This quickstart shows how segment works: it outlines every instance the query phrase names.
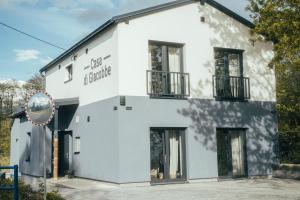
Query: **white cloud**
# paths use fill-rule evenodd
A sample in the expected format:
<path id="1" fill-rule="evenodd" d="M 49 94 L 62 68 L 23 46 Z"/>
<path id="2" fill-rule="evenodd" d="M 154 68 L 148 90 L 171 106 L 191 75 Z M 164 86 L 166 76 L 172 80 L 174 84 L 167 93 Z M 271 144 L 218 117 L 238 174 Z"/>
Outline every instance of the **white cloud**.
<path id="1" fill-rule="evenodd" d="M 39 0 L 0 0 L 0 7 L 8 7 L 18 5 L 33 5 L 37 4 Z"/>
<path id="2" fill-rule="evenodd" d="M 16 50 L 12 50 L 16 53 L 16 61 L 20 62 L 25 61 L 31 60 L 35 60 L 39 59 L 39 55 L 41 54 L 40 51 L 39 51 L 35 49 L 14 49 Z"/>
<path id="3" fill-rule="evenodd" d="M 41 64 L 44 65 L 45 65 L 49 63 L 54 59 L 48 56 L 44 58 L 40 58 Z"/>

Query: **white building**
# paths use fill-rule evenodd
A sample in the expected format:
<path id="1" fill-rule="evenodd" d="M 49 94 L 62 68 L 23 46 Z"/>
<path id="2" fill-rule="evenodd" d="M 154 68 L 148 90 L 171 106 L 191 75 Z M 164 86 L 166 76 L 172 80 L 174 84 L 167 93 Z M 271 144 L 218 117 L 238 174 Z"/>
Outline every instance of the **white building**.
<path id="1" fill-rule="evenodd" d="M 117 183 L 148 182 L 153 183 L 169 181 L 191 181 L 196 179 L 261 176 L 272 175 L 272 166 L 276 161 L 274 151 L 277 127 L 275 108 L 276 100 L 274 71 L 266 66 L 273 56 L 272 44 L 260 42 L 252 42 L 249 31 L 254 25 L 240 16 L 214 1 L 181 0 L 114 17 L 41 69 L 46 77 L 46 90 L 56 100 L 57 110 L 55 118 L 48 128 L 48 171 L 51 176 L 57 169 L 53 164 L 53 140 L 58 137 L 58 175 L 63 175 L 71 169 L 75 176 Z M 39 128 L 32 128 L 22 112 L 16 114 L 12 132 L 12 164 L 19 163 L 22 174 L 42 176 L 40 153 L 44 151 L 39 145 Z"/>

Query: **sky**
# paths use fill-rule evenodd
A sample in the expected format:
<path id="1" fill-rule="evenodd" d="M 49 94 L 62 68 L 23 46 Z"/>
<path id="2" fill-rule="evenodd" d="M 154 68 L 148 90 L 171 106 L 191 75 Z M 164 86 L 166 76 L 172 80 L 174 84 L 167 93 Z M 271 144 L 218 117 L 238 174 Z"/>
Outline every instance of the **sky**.
<path id="1" fill-rule="evenodd" d="M 172 1 L 173 0 L 0 0 L 0 22 L 4 23 L 11 26 L 61 47 L 67 49 L 103 23 L 113 16 L 124 13 Z M 12 79 L 26 81 L 40 69 L 63 52 L 63 50 L 50 46 L 21 34 L 5 27 L 0 24 L 0 80 Z M 249 19 L 249 15 L 245 10 L 248 0 L 215 0 L 242 16 Z"/>

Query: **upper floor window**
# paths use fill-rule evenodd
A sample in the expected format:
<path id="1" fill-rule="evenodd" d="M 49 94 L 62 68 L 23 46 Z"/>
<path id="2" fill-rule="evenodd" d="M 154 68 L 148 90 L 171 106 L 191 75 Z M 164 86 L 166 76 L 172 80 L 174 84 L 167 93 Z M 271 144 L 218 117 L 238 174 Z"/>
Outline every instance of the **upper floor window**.
<path id="1" fill-rule="evenodd" d="M 244 100 L 250 98 L 249 82 L 249 78 L 243 77 L 243 50 L 232 49 L 220 48 L 214 48 L 215 70 L 215 74 L 213 82 L 214 84 L 214 97 L 217 99 L 223 99 Z"/>
<path id="2" fill-rule="evenodd" d="M 149 45 L 150 66 L 152 70 L 170 72 L 183 72 L 182 59 L 182 45 L 180 44 L 170 44 L 158 42 L 151 42 Z"/>
<path id="3" fill-rule="evenodd" d="M 168 97 L 172 98 L 177 97 L 184 97 L 189 96 L 189 74 L 183 72 L 183 45 L 181 44 L 170 43 L 158 42 L 149 42 L 149 65 L 150 70 L 147 71 L 147 92 L 150 96 L 155 97 Z"/>
<path id="4" fill-rule="evenodd" d="M 215 48 L 215 75 L 220 76 L 233 76 L 238 77 L 243 76 L 243 57 L 242 59 L 243 50 L 228 49 L 220 48 Z"/>
<path id="5" fill-rule="evenodd" d="M 70 65 L 68 65 L 65 69 L 65 82 L 68 82 L 72 80 L 73 74 L 73 67 L 71 63 Z"/>

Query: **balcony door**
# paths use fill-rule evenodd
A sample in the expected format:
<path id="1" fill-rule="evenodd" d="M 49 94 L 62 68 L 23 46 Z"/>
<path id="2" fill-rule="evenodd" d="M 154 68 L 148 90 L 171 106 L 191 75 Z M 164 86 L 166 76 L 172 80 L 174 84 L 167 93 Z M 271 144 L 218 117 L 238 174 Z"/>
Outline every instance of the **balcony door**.
<path id="1" fill-rule="evenodd" d="M 229 49 L 219 48 L 215 48 L 215 64 L 216 88 L 217 96 L 228 98 L 237 98 L 244 99 L 244 91 L 243 68 L 243 60 L 242 56 L 243 50 Z"/>
<path id="2" fill-rule="evenodd" d="M 161 182 L 168 182 L 181 181 L 186 180 L 186 176 L 185 149 L 184 129 L 170 128 L 166 129 L 160 128 L 152 128 L 150 132 L 150 153 L 151 163 L 150 169 L 151 181 L 152 183 Z"/>
<path id="3" fill-rule="evenodd" d="M 149 61 L 150 67 L 152 71 L 151 76 L 152 86 L 152 90 L 163 95 L 179 95 L 184 94 L 184 86 L 185 78 L 182 74 L 183 70 L 182 61 L 182 45 L 157 42 L 149 42 Z"/>

